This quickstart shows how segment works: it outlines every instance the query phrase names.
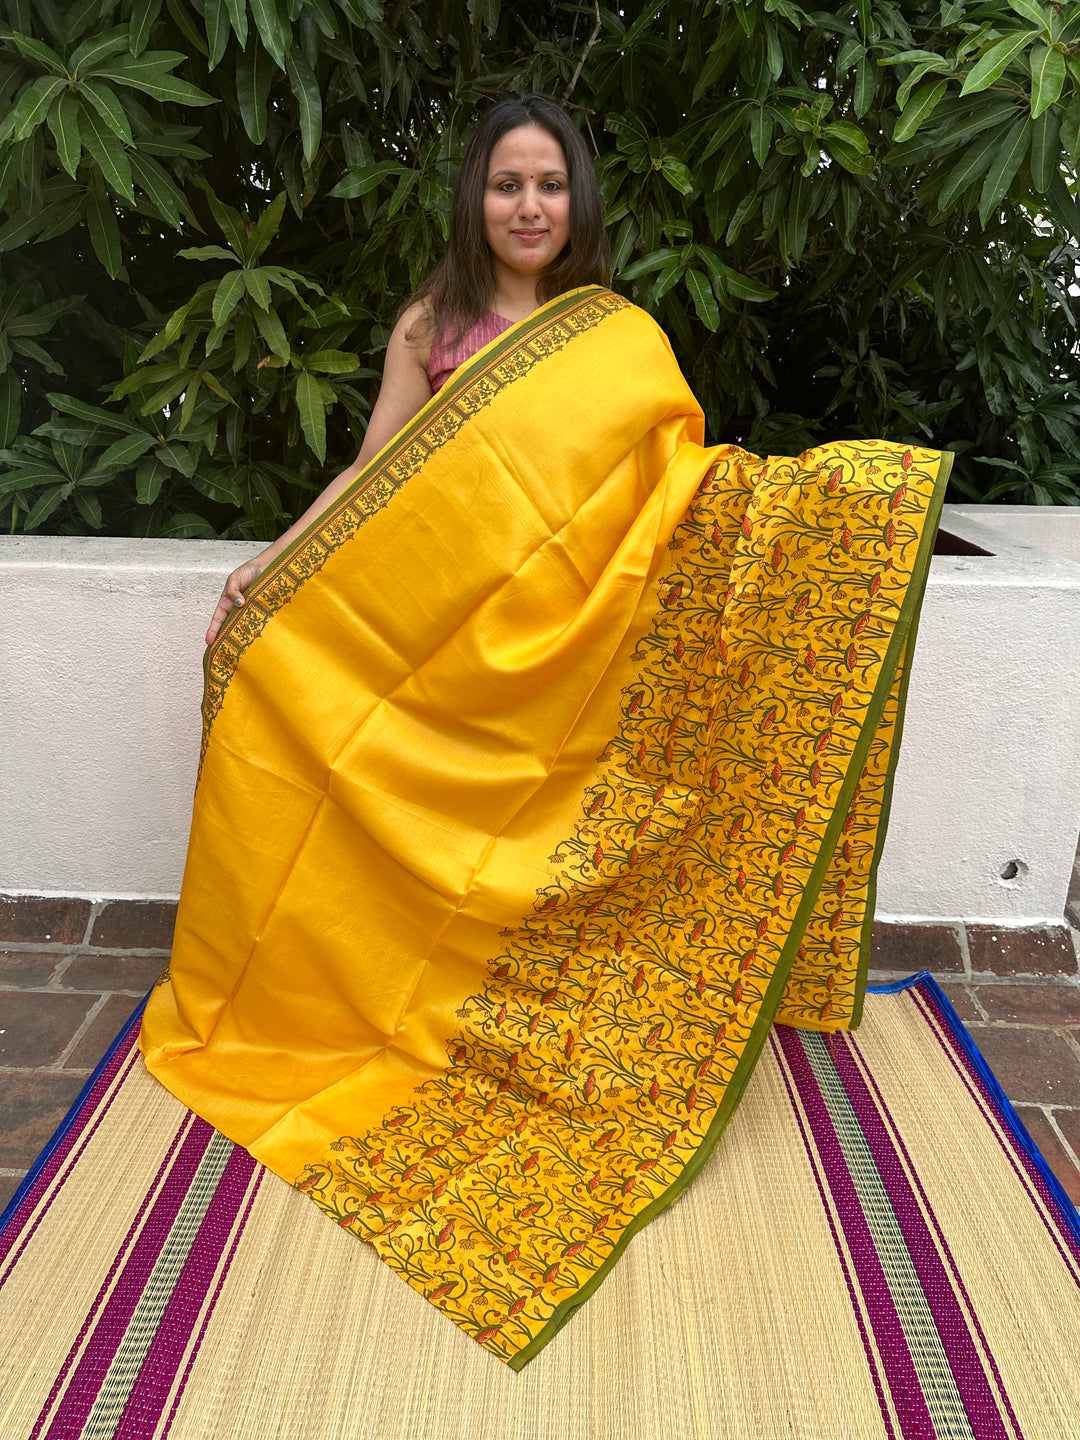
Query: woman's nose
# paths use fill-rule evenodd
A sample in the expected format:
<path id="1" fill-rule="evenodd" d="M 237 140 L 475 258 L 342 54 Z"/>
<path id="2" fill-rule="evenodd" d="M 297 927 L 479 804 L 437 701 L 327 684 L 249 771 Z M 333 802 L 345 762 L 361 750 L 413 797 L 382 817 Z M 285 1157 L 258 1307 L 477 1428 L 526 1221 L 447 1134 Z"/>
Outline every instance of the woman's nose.
<path id="1" fill-rule="evenodd" d="M 525 185 L 519 195 L 519 211 L 523 216 L 534 217 L 540 213 L 539 193 L 538 188 L 533 185 Z"/>

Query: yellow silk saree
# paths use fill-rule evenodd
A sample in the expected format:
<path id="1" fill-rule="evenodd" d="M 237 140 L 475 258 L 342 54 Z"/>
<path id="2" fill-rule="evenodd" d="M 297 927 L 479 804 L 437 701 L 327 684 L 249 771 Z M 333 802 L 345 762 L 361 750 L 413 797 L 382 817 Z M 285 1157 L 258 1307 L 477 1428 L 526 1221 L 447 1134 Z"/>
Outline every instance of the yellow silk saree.
<path id="1" fill-rule="evenodd" d="M 947 456 L 884 442 L 840 443 L 791 459 L 762 460 L 731 446 L 704 447 L 702 416 L 657 325 L 612 292 L 590 286 L 553 300 L 475 355 L 250 591 L 207 655 L 203 757 L 172 963 L 146 1009 L 141 1042 L 149 1069 L 179 1098 L 311 1198 L 480 1343 L 517 1369 L 534 1356 L 596 1287 L 636 1230 L 677 1197 L 704 1163 L 734 1111 L 773 1020 L 824 1031 L 859 1023 L 878 858 L 903 707 L 905 675 L 944 486 Z"/>

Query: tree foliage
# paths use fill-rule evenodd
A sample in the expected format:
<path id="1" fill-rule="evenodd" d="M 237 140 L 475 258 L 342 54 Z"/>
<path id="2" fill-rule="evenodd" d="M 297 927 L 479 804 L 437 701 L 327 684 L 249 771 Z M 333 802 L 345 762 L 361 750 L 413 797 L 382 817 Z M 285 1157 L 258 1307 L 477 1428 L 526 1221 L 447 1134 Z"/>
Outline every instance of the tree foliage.
<path id="1" fill-rule="evenodd" d="M 358 449 L 395 310 L 440 254 L 448 197 L 463 137 L 492 97 L 532 89 L 564 97 L 597 154 L 618 287 L 657 316 L 706 411 L 710 434 L 765 452 L 798 450 L 827 436 L 878 435 L 950 447 L 958 453 L 954 497 L 1080 504 L 1075 306 L 1080 142 L 1080 5 L 1027 0 L 864 0 L 816 11 L 789 0 L 653 0 L 652 5 L 473 0 L 0 0 L 0 494 L 0 523 L 11 530 L 269 538 Z"/>

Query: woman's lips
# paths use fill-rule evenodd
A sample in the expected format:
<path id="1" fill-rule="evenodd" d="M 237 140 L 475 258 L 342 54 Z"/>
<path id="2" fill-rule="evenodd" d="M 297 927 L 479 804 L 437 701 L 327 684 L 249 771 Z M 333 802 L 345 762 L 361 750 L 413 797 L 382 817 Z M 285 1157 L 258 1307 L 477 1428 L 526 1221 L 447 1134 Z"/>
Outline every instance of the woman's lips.
<path id="1" fill-rule="evenodd" d="M 529 240 L 541 238 L 547 234 L 547 231 L 542 229 L 515 229 L 511 233 L 521 239 Z"/>

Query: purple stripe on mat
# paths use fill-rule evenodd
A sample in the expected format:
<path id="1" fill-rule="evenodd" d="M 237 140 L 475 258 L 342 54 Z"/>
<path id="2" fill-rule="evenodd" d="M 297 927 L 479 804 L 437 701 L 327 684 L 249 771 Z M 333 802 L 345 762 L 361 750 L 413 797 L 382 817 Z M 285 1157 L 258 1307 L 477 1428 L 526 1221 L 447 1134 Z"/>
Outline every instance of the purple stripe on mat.
<path id="1" fill-rule="evenodd" d="M 1058 1201 L 1035 1163 L 1015 1138 L 1012 1128 L 978 1070 L 961 1046 L 956 1043 L 951 1031 L 930 997 L 920 992 L 922 987 L 913 987 L 910 993 L 925 1017 L 932 1022 L 929 1027 L 980 1109 L 996 1114 L 1008 1133 L 1008 1142 L 997 1130 L 993 1132 L 1017 1177 L 1029 1192 L 1034 1191 L 1042 1203 L 1034 1207 L 1074 1280 L 1080 1285 L 1080 1245 L 1065 1219 Z"/>
<path id="2" fill-rule="evenodd" d="M 862 1053 L 855 1035 L 849 1032 L 847 1038 L 854 1054 L 859 1058 L 862 1073 L 873 1092 L 879 1109 L 890 1129 L 893 1142 L 906 1165 L 906 1171 L 923 1203 L 924 1213 L 928 1216 L 942 1254 L 953 1277 L 953 1281 L 979 1339 L 986 1360 L 994 1376 L 998 1391 L 1012 1425 L 1017 1440 L 1023 1440 L 1019 1423 L 996 1362 L 960 1271 L 927 1196 L 898 1126 L 893 1119 L 878 1085 Z"/>
<path id="3" fill-rule="evenodd" d="M 864 1354 L 878 1400 L 882 1420 L 889 1440 L 897 1439 L 886 1397 L 876 1356 L 868 1334 L 856 1293 L 856 1288 L 832 1213 L 828 1205 L 812 1140 L 806 1130 L 789 1075 L 782 1062 L 780 1050 L 776 1040 L 776 1032 L 779 1027 L 774 1027 L 769 1036 L 769 1042 L 792 1107 L 829 1228 L 864 1348 Z"/>
<path id="4" fill-rule="evenodd" d="M 15 1246 L 23 1228 L 41 1197 L 52 1184 L 70 1156 L 73 1165 L 106 1116 L 120 1088 L 97 1110 L 119 1071 L 126 1066 L 130 1070 L 138 1060 L 133 1052 L 139 1029 L 134 1025 L 124 1041 L 106 1060 L 97 1076 L 93 1077 L 73 1105 L 53 1140 L 53 1149 L 47 1149 L 26 1178 L 5 1214 L 5 1222 L 0 1230 L 0 1265 Z M 52 1196 L 25 1237 L 20 1253 L 52 1204 Z M 0 1277 L 0 1287 L 8 1280 L 17 1258 L 17 1254 L 8 1268 Z"/>
<path id="5" fill-rule="evenodd" d="M 919 1281 L 976 1440 L 1008 1440 L 1009 1435 L 982 1360 L 934 1239 L 879 1109 L 852 1057 L 847 1036 L 837 1031 L 824 1037 L 824 1044 L 849 1099 L 876 1166 Z"/>
<path id="6" fill-rule="evenodd" d="M 131 1243 L 146 1207 L 144 1203 L 54 1384 L 53 1389 L 28 1439 L 38 1440 L 48 1422 L 50 1440 L 79 1436 L 160 1252 L 167 1239 L 214 1132 L 208 1123 L 193 1116 L 185 1137 L 136 1238 Z M 51 1407 L 62 1390 L 62 1399 L 54 1412 Z M 80 1357 L 79 1352 L 88 1335 L 90 1339 Z"/>
<path id="7" fill-rule="evenodd" d="M 192 1347 L 179 1385 L 176 1390 L 166 1423 L 161 1432 L 160 1440 L 166 1440 L 169 1435 L 187 1383 L 199 1353 L 214 1310 L 238 1247 L 266 1171 L 261 1167 L 255 1179 L 241 1222 L 236 1229 L 231 1247 L 219 1274 L 218 1282 L 205 1313 L 196 1340 Z"/>
<path id="8" fill-rule="evenodd" d="M 793 1027 L 777 1026 L 775 1031 L 811 1126 L 815 1148 L 820 1158 L 854 1265 L 860 1288 L 881 1357 L 903 1440 L 935 1440 L 935 1429 L 878 1253 L 830 1116 L 809 1061 Z"/>
<path id="9" fill-rule="evenodd" d="M 262 1177 L 258 1175 L 252 1188 L 252 1177 L 259 1166 L 245 1150 L 237 1146 L 231 1155 L 191 1249 L 164 1310 L 126 1404 L 113 1440 L 145 1440 L 159 1421 L 209 1291 L 228 1245 L 228 1254 L 206 1318 L 208 1322 Z M 242 1207 L 245 1215 L 237 1228 L 236 1221 Z"/>

